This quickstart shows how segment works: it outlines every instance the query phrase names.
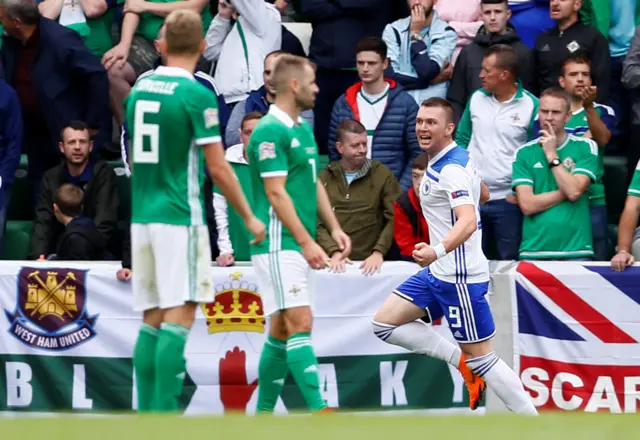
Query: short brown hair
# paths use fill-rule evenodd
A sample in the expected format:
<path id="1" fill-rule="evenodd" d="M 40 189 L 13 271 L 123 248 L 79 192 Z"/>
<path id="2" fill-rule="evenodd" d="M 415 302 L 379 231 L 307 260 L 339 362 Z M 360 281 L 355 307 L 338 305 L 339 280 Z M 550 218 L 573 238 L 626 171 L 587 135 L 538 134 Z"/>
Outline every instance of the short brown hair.
<path id="1" fill-rule="evenodd" d="M 565 69 L 568 64 L 587 64 L 591 69 L 591 61 L 585 53 L 581 52 L 577 52 L 571 54 L 567 56 L 563 62 L 561 70 L 563 77 L 565 73 Z"/>
<path id="2" fill-rule="evenodd" d="M 275 86 L 277 94 L 286 91 L 291 78 L 295 77 L 300 78 L 303 74 L 305 66 L 309 66 L 315 69 L 315 65 L 306 58 L 286 53 L 284 53 L 278 56 L 272 73 L 272 81 Z"/>
<path id="3" fill-rule="evenodd" d="M 430 108 L 441 108 L 444 110 L 447 117 L 447 123 L 454 123 L 454 110 L 452 104 L 447 100 L 443 98 L 437 97 L 433 97 L 428 99 L 427 99 L 422 102 L 421 107 Z"/>
<path id="4" fill-rule="evenodd" d="M 244 126 L 245 122 L 253 120 L 260 120 L 264 115 L 264 113 L 257 111 L 246 113 L 241 122 L 241 130 Z"/>
<path id="5" fill-rule="evenodd" d="M 571 98 L 569 94 L 565 90 L 558 86 L 554 86 L 549 88 L 548 88 L 543 91 L 540 96 L 541 101 L 543 97 L 548 96 L 554 97 L 559 99 L 563 99 L 565 101 L 567 113 L 571 108 Z"/>
<path id="6" fill-rule="evenodd" d="M 81 188 L 70 183 L 63 183 L 56 191 L 53 197 L 53 200 L 62 214 L 73 218 L 77 217 L 81 214 L 82 210 L 84 194 Z"/>
<path id="7" fill-rule="evenodd" d="M 513 79 L 517 79 L 519 75 L 518 62 L 518 56 L 513 47 L 505 44 L 496 44 L 489 47 L 485 53 L 484 58 L 491 56 L 495 56 L 496 66 L 507 71 L 512 75 Z"/>
<path id="8" fill-rule="evenodd" d="M 350 133 L 359 134 L 366 133 L 366 129 L 362 123 L 356 120 L 351 119 L 348 119 L 341 121 L 337 128 L 336 135 L 336 139 L 338 142 L 342 142 L 344 138 L 345 133 Z"/>
<path id="9" fill-rule="evenodd" d="M 412 165 L 412 169 L 425 170 L 427 169 L 429 161 L 428 156 L 426 153 L 422 153 L 413 160 Z"/>
<path id="10" fill-rule="evenodd" d="M 168 54 L 195 54 L 200 52 L 200 47 L 202 39 L 203 31 L 201 16 L 193 10 L 181 9 L 172 12 L 165 18 L 165 38 Z"/>

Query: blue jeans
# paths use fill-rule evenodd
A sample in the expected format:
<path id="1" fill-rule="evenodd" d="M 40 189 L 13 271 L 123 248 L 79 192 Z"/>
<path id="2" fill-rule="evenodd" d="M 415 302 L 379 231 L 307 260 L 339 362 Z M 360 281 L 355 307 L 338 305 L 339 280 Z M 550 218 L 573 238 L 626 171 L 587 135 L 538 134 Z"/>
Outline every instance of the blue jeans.
<path id="1" fill-rule="evenodd" d="M 483 249 L 486 254 L 492 241 L 495 241 L 499 260 L 517 260 L 522 237 L 522 231 L 523 215 L 518 205 L 510 203 L 503 199 L 499 200 L 489 201 L 480 207 L 483 238 Z"/>
<path id="2" fill-rule="evenodd" d="M 593 241 L 594 259 L 596 261 L 609 261 L 609 251 L 608 228 L 607 210 L 606 205 L 600 205 L 596 206 L 591 206 L 590 209 L 591 224 Z"/>

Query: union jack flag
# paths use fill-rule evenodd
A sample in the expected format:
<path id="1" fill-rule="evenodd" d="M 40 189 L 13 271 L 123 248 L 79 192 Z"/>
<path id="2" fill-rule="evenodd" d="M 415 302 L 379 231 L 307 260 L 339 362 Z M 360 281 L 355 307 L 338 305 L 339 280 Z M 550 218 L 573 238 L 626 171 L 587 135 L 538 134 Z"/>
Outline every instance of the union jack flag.
<path id="1" fill-rule="evenodd" d="M 640 402 L 640 267 L 632 267 L 621 273 L 614 272 L 607 266 L 560 263 L 537 263 L 521 262 L 516 270 L 512 299 L 514 305 L 515 367 L 536 406 L 545 409 L 622 412 L 635 412 Z"/>

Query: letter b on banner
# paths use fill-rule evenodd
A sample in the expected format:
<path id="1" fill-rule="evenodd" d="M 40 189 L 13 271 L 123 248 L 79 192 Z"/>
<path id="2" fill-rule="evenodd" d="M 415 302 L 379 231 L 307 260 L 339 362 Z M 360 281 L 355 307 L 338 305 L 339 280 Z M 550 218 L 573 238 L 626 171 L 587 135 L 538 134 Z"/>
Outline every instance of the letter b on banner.
<path id="1" fill-rule="evenodd" d="M 33 388 L 30 382 L 33 376 L 31 367 L 28 364 L 20 362 L 6 362 L 5 364 L 7 399 L 7 407 L 27 407 L 31 404 L 33 397 Z"/>

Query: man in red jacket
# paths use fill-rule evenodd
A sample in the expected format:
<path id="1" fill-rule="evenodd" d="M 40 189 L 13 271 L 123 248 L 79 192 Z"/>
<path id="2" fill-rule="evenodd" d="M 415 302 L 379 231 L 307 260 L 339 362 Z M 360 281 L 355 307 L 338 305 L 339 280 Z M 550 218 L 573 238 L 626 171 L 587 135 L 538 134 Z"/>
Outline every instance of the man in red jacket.
<path id="1" fill-rule="evenodd" d="M 401 258 L 406 260 L 413 261 L 412 253 L 416 244 L 422 242 L 429 244 L 429 235 L 427 223 L 422 213 L 419 197 L 419 187 L 428 164 L 428 159 L 425 152 L 414 159 L 412 166 L 412 186 L 405 192 L 400 195 L 394 206 L 394 239 L 400 250 Z"/>

